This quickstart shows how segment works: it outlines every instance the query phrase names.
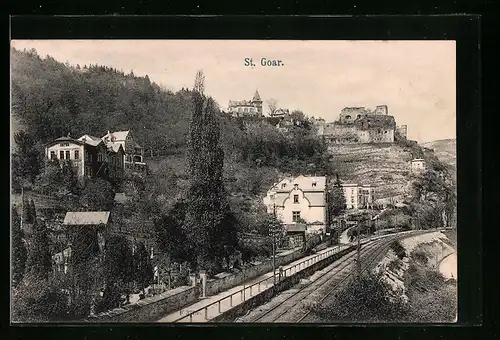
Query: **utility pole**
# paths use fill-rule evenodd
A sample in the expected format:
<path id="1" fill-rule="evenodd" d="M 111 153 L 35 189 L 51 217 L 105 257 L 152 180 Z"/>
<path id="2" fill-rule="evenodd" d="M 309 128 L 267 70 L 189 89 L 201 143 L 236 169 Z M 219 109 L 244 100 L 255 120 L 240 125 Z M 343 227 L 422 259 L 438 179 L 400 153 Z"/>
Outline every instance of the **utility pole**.
<path id="1" fill-rule="evenodd" d="M 360 252 L 360 224 L 358 220 L 357 225 L 357 262 L 358 276 L 358 280 L 362 279 L 361 278 L 361 271 Z"/>
<path id="2" fill-rule="evenodd" d="M 24 195 L 23 186 L 21 186 L 21 210 L 20 229 L 23 230 L 23 222 L 24 206 Z"/>
<path id="3" fill-rule="evenodd" d="M 273 237 L 273 249 L 272 247 L 273 253 L 273 290 L 276 284 L 276 267 L 275 263 L 276 251 L 276 230 L 273 229 L 275 229 L 273 225 L 272 235 Z M 273 204 L 273 212 L 274 218 L 276 221 L 276 206 L 274 202 Z"/>

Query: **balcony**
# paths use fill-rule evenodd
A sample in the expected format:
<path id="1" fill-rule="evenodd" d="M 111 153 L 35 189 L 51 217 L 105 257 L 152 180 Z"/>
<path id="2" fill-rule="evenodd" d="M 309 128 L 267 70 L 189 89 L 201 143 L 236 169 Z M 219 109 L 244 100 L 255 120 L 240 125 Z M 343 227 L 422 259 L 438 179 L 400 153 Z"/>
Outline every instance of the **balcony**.
<path id="1" fill-rule="evenodd" d="M 129 171 L 136 172 L 145 173 L 147 170 L 147 164 L 143 162 L 131 162 L 125 161 L 125 169 Z"/>

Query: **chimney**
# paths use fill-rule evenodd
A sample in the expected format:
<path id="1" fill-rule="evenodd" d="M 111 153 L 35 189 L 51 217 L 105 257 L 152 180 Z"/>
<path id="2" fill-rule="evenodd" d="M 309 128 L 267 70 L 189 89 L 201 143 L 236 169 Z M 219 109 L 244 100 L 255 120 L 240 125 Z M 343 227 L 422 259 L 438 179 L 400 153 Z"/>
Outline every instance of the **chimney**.
<path id="1" fill-rule="evenodd" d="M 67 137 L 70 138 L 70 132 L 68 132 Z"/>

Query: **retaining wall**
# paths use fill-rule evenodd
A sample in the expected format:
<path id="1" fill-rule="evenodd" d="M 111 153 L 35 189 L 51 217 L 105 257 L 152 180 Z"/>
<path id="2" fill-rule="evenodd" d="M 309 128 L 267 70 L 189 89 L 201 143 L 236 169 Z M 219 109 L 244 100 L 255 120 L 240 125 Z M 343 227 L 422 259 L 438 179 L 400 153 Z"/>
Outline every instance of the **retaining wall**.
<path id="1" fill-rule="evenodd" d="M 117 308 L 88 318 L 86 322 L 104 323 L 127 322 L 150 322 L 155 321 L 168 314 L 198 301 L 199 299 L 199 291 L 198 287 L 179 287 L 161 294 L 141 300 L 136 303 L 125 306 L 121 308 Z"/>
<path id="2" fill-rule="evenodd" d="M 251 279 L 272 271 L 273 269 L 272 259 L 269 259 L 258 264 L 252 267 L 246 268 L 244 272 L 242 271 L 232 274 L 220 279 L 211 279 L 207 281 L 206 290 L 207 296 L 211 296 L 236 286 L 249 279 Z M 276 258 L 276 268 L 294 261 L 304 256 L 302 249 L 299 249 L 283 256 L 277 255 Z"/>
<path id="3" fill-rule="evenodd" d="M 273 298 L 274 296 L 283 291 L 289 289 L 298 283 L 302 278 L 310 276 L 315 272 L 326 267 L 346 254 L 356 249 L 356 246 L 352 246 L 346 249 L 345 249 L 302 270 L 298 272 L 286 277 L 276 284 L 274 288 L 270 288 L 259 294 L 254 296 L 242 303 L 212 319 L 208 322 L 232 322 L 238 317 L 246 314 L 250 310 L 267 302 Z"/>

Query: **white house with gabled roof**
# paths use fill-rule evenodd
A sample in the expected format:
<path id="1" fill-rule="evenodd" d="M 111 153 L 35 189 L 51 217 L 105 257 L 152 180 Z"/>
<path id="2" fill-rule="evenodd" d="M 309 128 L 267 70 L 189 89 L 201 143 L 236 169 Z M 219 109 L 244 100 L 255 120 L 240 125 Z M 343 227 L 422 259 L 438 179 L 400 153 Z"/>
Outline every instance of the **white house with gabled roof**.
<path id="1" fill-rule="evenodd" d="M 117 148 L 120 144 L 124 150 L 124 161 L 125 169 L 130 171 L 141 172 L 146 172 L 146 164 L 144 161 L 144 151 L 143 147 L 138 144 L 133 138 L 129 129 L 125 131 L 120 131 L 112 132 L 108 131 L 106 135 L 101 138 L 104 142 L 107 147 L 112 149 Z"/>
<path id="2" fill-rule="evenodd" d="M 305 176 L 301 175 L 295 178 L 286 178 L 275 184 L 270 188 L 264 200 L 268 213 L 272 213 L 276 212 L 277 217 L 287 226 L 290 227 L 302 222 L 306 222 L 307 226 L 306 233 L 326 233 L 327 207 L 326 199 L 327 195 L 327 180 L 326 176 Z"/>

